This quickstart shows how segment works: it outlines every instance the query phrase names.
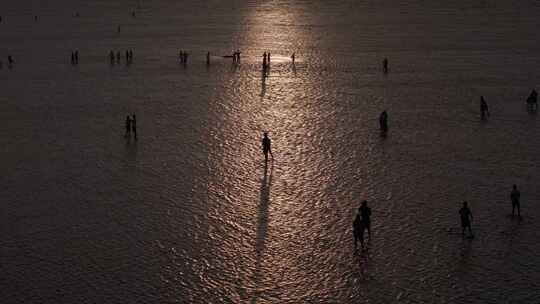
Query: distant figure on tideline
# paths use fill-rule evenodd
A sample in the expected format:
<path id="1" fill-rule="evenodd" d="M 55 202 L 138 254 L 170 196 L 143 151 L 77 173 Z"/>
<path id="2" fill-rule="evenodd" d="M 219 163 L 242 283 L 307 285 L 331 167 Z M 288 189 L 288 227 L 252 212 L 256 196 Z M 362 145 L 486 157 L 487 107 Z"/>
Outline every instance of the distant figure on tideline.
<path id="1" fill-rule="evenodd" d="M 136 115 L 134 114 L 131 116 L 133 117 L 131 121 L 132 131 L 134 135 L 134 139 L 137 140 L 137 132 L 136 119 Z"/>
<path id="2" fill-rule="evenodd" d="M 273 160 L 273 155 L 271 149 L 271 141 L 269 137 L 268 136 L 268 132 L 264 132 L 263 134 L 262 145 L 263 153 L 265 157 L 265 161 L 268 161 L 268 156 L 269 152 Z"/>
<path id="3" fill-rule="evenodd" d="M 383 60 L 383 71 L 386 75 L 388 72 L 388 60 L 389 59 L 385 58 Z"/>
<path id="4" fill-rule="evenodd" d="M 465 229 L 468 228 L 469 230 L 470 235 L 472 236 L 471 222 L 473 218 L 473 217 L 472 213 L 468 207 L 468 205 L 467 201 L 463 201 L 463 206 L 459 211 L 461 221 L 462 231 L 462 235 L 465 235 Z"/>
<path id="5" fill-rule="evenodd" d="M 386 111 L 386 110 L 382 112 L 379 117 L 380 130 L 385 133 L 388 131 L 388 115 Z"/>
<path id="6" fill-rule="evenodd" d="M 527 99 L 527 106 L 530 111 L 536 111 L 537 109 L 537 104 L 538 94 L 534 88 L 531 93 Z"/>
<path id="7" fill-rule="evenodd" d="M 126 115 L 125 126 L 125 135 L 124 135 L 126 138 L 130 136 L 131 130 L 131 119 L 129 115 L 127 117 Z"/>
<path id="8" fill-rule="evenodd" d="M 483 120 L 490 116 L 489 109 L 487 103 L 482 95 L 480 98 L 481 99 L 480 103 L 481 119 Z"/>
<path id="9" fill-rule="evenodd" d="M 293 52 L 292 56 L 291 54 L 292 64 L 295 64 L 295 53 Z"/>
<path id="10" fill-rule="evenodd" d="M 518 218 L 519 216 L 520 218 L 520 192 L 517 188 L 517 185 L 514 184 L 513 186 L 513 190 L 511 192 L 510 196 L 512 204 L 512 216 L 514 216 L 514 212 L 517 207 Z"/>
<path id="11" fill-rule="evenodd" d="M 210 65 L 210 52 L 207 52 L 206 57 L 206 64 L 209 65 Z"/>
<path id="12" fill-rule="evenodd" d="M 14 61 L 11 55 L 8 55 L 8 66 L 10 69 L 13 65 L 14 63 Z"/>

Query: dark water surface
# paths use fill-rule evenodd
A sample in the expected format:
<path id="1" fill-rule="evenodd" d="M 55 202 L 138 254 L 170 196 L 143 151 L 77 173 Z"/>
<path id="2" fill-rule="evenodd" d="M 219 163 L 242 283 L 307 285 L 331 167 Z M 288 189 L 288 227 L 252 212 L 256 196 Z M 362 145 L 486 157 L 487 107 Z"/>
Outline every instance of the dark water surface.
<path id="1" fill-rule="evenodd" d="M 525 111 L 525 99 L 533 87 L 540 88 L 540 3 L 532 1 L 272 1 L 23 1 L 0 3 L 0 122 L 0 303 L 540 303 L 539 183 L 540 120 Z M 357 206 L 366 198 L 373 209 L 373 239 L 367 252 L 354 256 L 351 225 Z M 469 200 L 474 217 L 474 240 L 461 240 L 458 213 L 462 200 Z M 510 217 L 509 193 L 514 182 L 522 190 L 522 222 Z M 262 130 L 270 130 L 275 158 L 266 168 L 259 148 Z M 126 141 L 123 137 L 125 115 L 137 113 L 139 141 Z M 134 49 L 134 64 L 109 66 L 109 50 L 123 52 Z M 380 138 L 376 117 L 385 108 L 390 116 L 388 138 Z M 488 122 L 479 121 L 479 95 L 485 95 L 492 114 Z M 260 65 L 263 51 L 272 52 L 270 75 L 263 82 Z M 243 52 L 240 65 L 222 57 L 237 48 Z M 186 68 L 176 62 L 179 48 L 191 52 Z M 381 74 L 382 58 L 389 57 L 390 74 Z M 70 51 L 80 52 L 80 64 L 70 65 Z M 207 50 L 214 55 L 210 68 L 204 65 Z M 15 67 L 8 69 L 7 55 L 14 55 Z M 295 51 L 297 60 L 293 67 L 288 57 Z"/>

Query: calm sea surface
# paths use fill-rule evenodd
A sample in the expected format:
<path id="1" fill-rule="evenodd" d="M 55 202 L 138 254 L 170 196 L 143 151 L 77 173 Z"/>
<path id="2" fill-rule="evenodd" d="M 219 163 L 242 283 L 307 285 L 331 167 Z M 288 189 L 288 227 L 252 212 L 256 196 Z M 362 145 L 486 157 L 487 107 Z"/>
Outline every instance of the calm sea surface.
<path id="1" fill-rule="evenodd" d="M 0 249 L 0 303 L 540 303 L 540 158 L 540 118 L 525 111 L 525 99 L 533 88 L 540 89 L 540 1 L 473 1 L 238 1 L 20 1 L 0 2 Z M 367 251 L 354 254 L 351 224 L 360 202 L 366 198 L 372 208 L 373 235 Z M 470 201 L 475 239 L 461 239 L 458 213 L 462 200 Z M 509 192 L 515 182 L 522 192 L 522 222 L 510 216 Z M 275 159 L 265 167 L 259 141 L 264 130 L 270 131 Z M 124 119 L 129 114 L 137 114 L 138 141 L 124 139 Z M 391 129 L 385 139 L 379 135 L 377 117 L 386 108 Z M 492 116 L 485 123 L 479 120 L 479 95 L 485 96 Z M 262 53 L 272 53 L 269 76 L 263 80 L 261 69 Z M 109 51 L 122 52 L 121 64 L 109 65 Z M 179 65 L 177 55 L 181 49 L 190 52 L 188 65 Z M 237 49 L 243 51 L 239 65 L 224 57 Z M 125 49 L 134 49 L 133 65 L 125 65 Z M 387 56 L 391 72 L 384 76 L 380 64 Z M 79 65 L 70 65 L 70 53 L 79 50 Z M 204 63 L 207 50 L 212 54 L 210 67 Z M 6 56 L 12 55 L 16 63 L 9 69 Z M 289 59 L 296 52 L 295 66 Z"/>

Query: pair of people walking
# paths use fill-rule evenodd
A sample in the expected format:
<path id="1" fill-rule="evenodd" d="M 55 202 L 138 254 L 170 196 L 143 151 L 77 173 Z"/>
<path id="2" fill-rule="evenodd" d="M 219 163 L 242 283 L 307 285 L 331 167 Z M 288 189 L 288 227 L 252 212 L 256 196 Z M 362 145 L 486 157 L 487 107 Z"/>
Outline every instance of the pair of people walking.
<path id="1" fill-rule="evenodd" d="M 465 235 L 465 230 L 468 229 L 471 237 L 473 236 L 471 225 L 473 218 L 472 212 L 469 209 L 467 201 L 463 202 L 463 207 L 459 211 L 461 221 L 462 231 L 462 235 Z M 520 192 L 517 188 L 517 185 L 514 184 L 510 196 L 511 201 L 512 205 L 512 217 L 515 213 L 515 209 L 517 209 L 518 216 L 520 217 Z"/>
<path id="2" fill-rule="evenodd" d="M 134 114 L 133 113 L 131 118 L 128 114 L 126 117 L 125 126 L 125 136 L 126 138 L 130 138 L 132 131 L 135 140 L 137 140 L 137 134 L 136 119 L 136 115 Z"/>
<path id="3" fill-rule="evenodd" d="M 369 239 L 371 239 L 370 225 L 371 223 L 370 217 L 371 215 L 371 209 L 367 205 L 367 201 L 364 200 L 361 204 L 361 207 L 358 208 L 358 212 L 353 222 L 353 229 L 354 241 L 355 251 L 357 248 L 357 244 L 359 240 L 362 250 L 364 247 L 364 231 L 367 230 Z"/>

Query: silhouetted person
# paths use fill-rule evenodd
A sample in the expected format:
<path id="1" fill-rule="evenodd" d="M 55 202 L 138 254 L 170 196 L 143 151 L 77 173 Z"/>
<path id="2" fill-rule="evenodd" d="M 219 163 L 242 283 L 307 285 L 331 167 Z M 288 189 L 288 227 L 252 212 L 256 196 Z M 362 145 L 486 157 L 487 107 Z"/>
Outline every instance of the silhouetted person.
<path id="1" fill-rule="evenodd" d="M 469 230 L 470 235 L 472 236 L 471 222 L 473 218 L 473 217 L 472 213 L 468 207 L 468 205 L 467 201 L 463 201 L 463 206 L 459 211 L 461 221 L 462 231 L 462 235 L 465 235 L 465 229 L 468 228 Z"/>
<path id="2" fill-rule="evenodd" d="M 137 134 L 136 119 L 136 115 L 134 114 L 131 116 L 133 117 L 131 122 L 132 130 L 132 131 L 134 135 L 134 139 L 136 140 L 137 138 Z"/>
<path id="3" fill-rule="evenodd" d="M 209 65 L 210 65 L 210 52 L 207 52 L 206 57 L 206 64 Z"/>
<path id="4" fill-rule="evenodd" d="M 34 20 L 37 21 L 38 20 L 38 16 L 36 16 L 38 15 L 34 16 Z"/>
<path id="5" fill-rule="evenodd" d="M 385 74 L 388 73 L 388 60 L 389 59 L 385 58 L 383 60 L 383 71 Z"/>
<path id="6" fill-rule="evenodd" d="M 267 67 L 267 56 L 266 52 L 264 52 L 263 57 L 263 69 L 266 69 Z"/>
<path id="7" fill-rule="evenodd" d="M 114 64 L 115 60 L 115 56 L 113 51 L 111 50 L 109 54 L 110 62 L 112 64 Z"/>
<path id="8" fill-rule="evenodd" d="M 490 116 L 489 109 L 487 103 L 482 95 L 480 98 L 481 99 L 480 104 L 481 118 L 482 120 L 485 119 Z"/>
<path id="9" fill-rule="evenodd" d="M 367 206 L 367 201 L 364 200 L 361 204 L 361 207 L 359 207 L 359 212 L 361 216 L 361 239 L 363 239 L 363 236 L 364 230 L 367 230 L 369 238 L 371 239 L 371 229 L 370 231 L 371 221 L 370 217 L 371 215 L 371 210 L 372 209 Z"/>
<path id="10" fill-rule="evenodd" d="M 75 64 L 75 56 L 73 50 L 71 53 L 71 63 L 72 65 Z"/>
<path id="11" fill-rule="evenodd" d="M 271 59 L 271 55 L 269 51 L 268 53 L 268 64 L 270 64 Z"/>
<path id="12" fill-rule="evenodd" d="M 263 153 L 265 157 L 265 161 L 269 160 L 268 159 L 268 154 L 269 152 L 273 160 L 273 155 L 271 149 L 271 141 L 269 137 L 267 132 L 264 132 L 263 134 L 262 145 Z"/>
<path id="13" fill-rule="evenodd" d="M 355 251 L 357 248 L 357 244 L 359 240 L 362 248 L 364 247 L 364 242 L 362 230 L 362 225 L 360 212 L 358 212 L 353 222 L 353 231 L 354 241 L 354 245 Z"/>
<path id="14" fill-rule="evenodd" d="M 130 136 L 131 128 L 131 120 L 129 116 L 130 115 L 126 116 L 125 125 L 125 137 L 129 137 Z"/>
<path id="15" fill-rule="evenodd" d="M 531 93 L 527 99 L 527 105 L 530 111 L 535 111 L 537 110 L 537 104 L 538 94 L 534 88 Z"/>
<path id="16" fill-rule="evenodd" d="M 240 61 L 241 58 L 240 57 L 241 53 L 240 50 L 238 50 L 236 51 L 237 61 Z"/>
<path id="17" fill-rule="evenodd" d="M 293 53 L 291 56 L 292 62 L 294 65 L 295 61 L 295 53 L 293 51 Z"/>
<path id="18" fill-rule="evenodd" d="M 129 52 L 127 49 L 125 52 L 126 62 L 129 62 L 130 59 Z"/>
<path id="19" fill-rule="evenodd" d="M 122 32 L 121 31 L 121 25 L 118 25 L 117 30 L 118 33 Z"/>
<path id="20" fill-rule="evenodd" d="M 183 52 L 183 64 L 186 65 L 188 61 L 188 52 Z"/>
<path id="21" fill-rule="evenodd" d="M 132 11 L 132 17 L 135 17 L 135 11 Z"/>
<path id="22" fill-rule="evenodd" d="M 75 64 L 78 64 L 79 62 L 79 55 L 78 50 L 76 50 L 74 55 L 75 59 Z"/>
<path id="23" fill-rule="evenodd" d="M 129 51 L 130 62 L 134 61 L 133 60 L 133 51 L 131 48 Z"/>
<path id="24" fill-rule="evenodd" d="M 121 59 L 121 55 L 119 51 L 118 50 L 116 57 L 117 63 L 120 63 Z"/>
<path id="25" fill-rule="evenodd" d="M 510 196 L 512 204 L 512 216 L 514 216 L 515 209 L 517 208 L 517 212 L 519 217 L 520 215 L 520 192 L 517 188 L 517 185 L 514 184 L 513 186 L 513 190 L 511 192 Z"/>
<path id="26" fill-rule="evenodd" d="M 388 115 L 386 111 L 384 111 L 380 114 L 379 118 L 380 130 L 383 132 L 387 132 L 388 130 Z"/>
<path id="27" fill-rule="evenodd" d="M 13 65 L 14 61 L 11 55 L 8 55 L 8 63 L 9 65 Z"/>

